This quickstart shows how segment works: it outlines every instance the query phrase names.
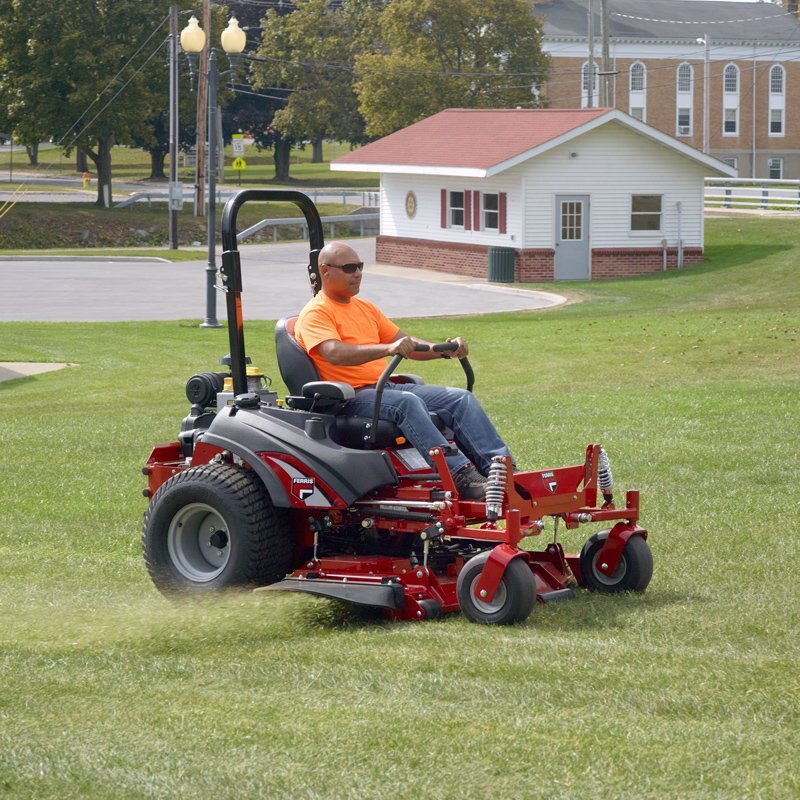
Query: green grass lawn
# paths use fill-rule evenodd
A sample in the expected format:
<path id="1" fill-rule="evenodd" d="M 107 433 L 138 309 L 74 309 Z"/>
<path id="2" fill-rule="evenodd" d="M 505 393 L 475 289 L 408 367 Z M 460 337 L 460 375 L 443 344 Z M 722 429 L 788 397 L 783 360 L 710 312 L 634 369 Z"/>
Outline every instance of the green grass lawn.
<path id="1" fill-rule="evenodd" d="M 145 478 L 139 473 L 153 443 L 173 440 L 188 409 L 182 385 L 193 372 L 212 370 L 227 347 L 225 330 L 200 330 L 195 319 L 179 323 L 78 324 L 0 323 L 0 360 L 71 362 L 71 369 L 0 384 L 4 468 L 0 491 L 0 607 L 0 795 L 16 798 L 632 798 L 795 798 L 800 796 L 800 672 L 797 508 L 800 368 L 800 244 L 792 221 L 714 220 L 707 225 L 708 264 L 642 279 L 568 286 L 583 302 L 549 311 L 401 322 L 404 327 L 432 340 L 463 333 L 470 341 L 477 393 L 525 468 L 580 463 L 586 442 L 603 442 L 610 454 L 619 491 L 635 486 L 642 492 L 642 524 L 649 529 L 656 570 L 648 592 L 635 596 L 581 595 L 569 602 L 538 607 L 524 625 L 504 629 L 471 625 L 457 614 L 436 622 L 389 624 L 366 620 L 322 599 L 237 595 L 173 604 L 158 596 L 145 572 L 139 544 Z M 245 330 L 253 361 L 278 381 L 269 323 L 256 323 Z M 435 361 L 414 366 L 430 380 L 459 383 L 457 365 Z M 587 526 L 562 538 L 575 551 L 597 526 Z"/>

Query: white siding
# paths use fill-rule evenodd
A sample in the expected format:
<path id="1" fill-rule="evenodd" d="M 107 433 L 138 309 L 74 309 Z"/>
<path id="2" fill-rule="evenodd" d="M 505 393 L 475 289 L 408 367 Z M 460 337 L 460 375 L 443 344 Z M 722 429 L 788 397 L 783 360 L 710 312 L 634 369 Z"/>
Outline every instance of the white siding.
<path id="1" fill-rule="evenodd" d="M 590 242 L 592 247 L 658 247 L 666 238 L 670 247 L 676 245 L 678 236 L 677 202 L 681 203 L 680 221 L 681 235 L 685 246 L 703 246 L 703 188 L 704 166 L 614 123 L 609 123 L 531 160 L 525 166 L 523 180 L 526 220 L 521 247 L 552 247 L 554 242 L 555 195 L 560 194 L 585 194 L 590 196 Z M 630 232 L 630 206 L 632 194 L 662 194 L 662 230 L 658 232 Z"/>
<path id="2" fill-rule="evenodd" d="M 426 239 L 438 241 L 501 246 L 520 246 L 522 222 L 522 208 L 521 185 L 518 170 L 510 170 L 502 175 L 489 179 L 470 179 L 436 176 L 383 174 L 381 178 L 381 235 Z M 505 192 L 507 196 L 507 232 L 466 230 L 462 228 L 441 227 L 441 189 L 452 191 L 479 191 L 484 193 Z M 406 215 L 406 197 L 409 190 L 416 194 L 417 206 L 416 214 L 412 220 Z"/>

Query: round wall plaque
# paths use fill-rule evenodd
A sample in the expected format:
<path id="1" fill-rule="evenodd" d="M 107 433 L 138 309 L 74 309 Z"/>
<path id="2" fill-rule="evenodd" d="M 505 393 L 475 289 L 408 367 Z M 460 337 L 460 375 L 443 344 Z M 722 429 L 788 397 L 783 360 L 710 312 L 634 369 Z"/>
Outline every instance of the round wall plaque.
<path id="1" fill-rule="evenodd" d="M 406 196 L 405 205 L 407 216 L 410 218 L 414 218 L 417 208 L 417 200 L 414 191 L 409 191 Z"/>

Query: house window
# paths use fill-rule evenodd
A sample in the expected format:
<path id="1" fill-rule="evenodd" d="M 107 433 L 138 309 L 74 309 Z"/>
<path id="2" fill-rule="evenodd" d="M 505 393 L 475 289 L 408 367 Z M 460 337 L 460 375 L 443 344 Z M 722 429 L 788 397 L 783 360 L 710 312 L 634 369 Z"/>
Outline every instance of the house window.
<path id="1" fill-rule="evenodd" d="M 632 195 L 631 202 L 631 231 L 661 231 L 662 195 Z"/>
<path id="2" fill-rule="evenodd" d="M 724 163 L 734 168 L 734 169 L 738 169 L 738 157 L 726 157 L 722 159 Z"/>
<path id="3" fill-rule="evenodd" d="M 644 91 L 645 87 L 645 66 L 640 62 L 636 62 L 630 66 L 630 92 Z"/>
<path id="4" fill-rule="evenodd" d="M 723 79 L 723 135 L 728 136 L 738 136 L 739 107 L 739 68 L 734 64 L 729 64 L 724 68 Z"/>
<path id="5" fill-rule="evenodd" d="M 590 77 L 589 61 L 583 63 L 581 74 L 581 108 L 588 107 L 589 103 Z M 598 66 L 594 61 L 593 64 L 591 86 L 592 106 L 597 108 L 599 96 L 598 73 Z"/>
<path id="6" fill-rule="evenodd" d="M 773 94 L 782 95 L 784 92 L 783 86 L 784 82 L 784 76 L 783 67 L 776 65 L 770 69 L 770 93 Z"/>
<path id="7" fill-rule="evenodd" d="M 583 230 L 582 217 L 583 203 L 580 201 L 563 201 L 561 204 L 561 241 L 581 241 L 583 238 Z"/>
<path id="8" fill-rule="evenodd" d="M 676 132 L 678 136 L 692 136 L 693 82 L 693 67 L 687 63 L 682 63 L 677 70 L 676 115 Z"/>
<path id="9" fill-rule="evenodd" d="M 769 71 L 769 114 L 768 131 L 770 136 L 785 136 L 786 78 L 784 68 L 779 65 L 774 65 Z"/>
<path id="10" fill-rule="evenodd" d="M 685 63 L 678 66 L 677 77 L 677 91 L 680 93 L 688 93 L 692 91 L 692 76 L 693 70 L 690 64 Z"/>
<path id="11" fill-rule="evenodd" d="M 499 230 L 499 194 L 482 194 L 483 228 L 487 230 Z"/>
<path id="12" fill-rule="evenodd" d="M 687 135 L 691 135 L 691 109 L 687 107 L 688 108 L 678 108 L 678 135 L 686 136 Z"/>
<path id="13" fill-rule="evenodd" d="M 637 119 L 644 121 L 646 120 L 646 69 L 644 64 L 640 62 L 636 62 L 630 66 L 629 79 L 629 114 Z"/>
<path id="14" fill-rule="evenodd" d="M 449 196 L 449 206 L 450 216 L 449 214 L 450 225 L 456 227 L 464 227 L 465 215 L 465 200 L 463 191 L 450 191 Z"/>
<path id="15" fill-rule="evenodd" d="M 768 161 L 768 167 L 769 179 L 776 180 L 782 180 L 783 176 L 783 158 L 770 158 Z"/>
<path id="16" fill-rule="evenodd" d="M 733 63 L 726 66 L 724 73 L 724 92 L 727 94 L 738 94 L 738 68 Z"/>

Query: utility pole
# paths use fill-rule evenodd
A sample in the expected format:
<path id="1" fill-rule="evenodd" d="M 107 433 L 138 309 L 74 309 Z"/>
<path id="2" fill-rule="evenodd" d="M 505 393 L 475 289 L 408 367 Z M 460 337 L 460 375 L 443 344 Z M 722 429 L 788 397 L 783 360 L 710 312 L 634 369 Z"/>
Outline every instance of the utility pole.
<path id="1" fill-rule="evenodd" d="M 711 40 L 707 32 L 704 36 L 704 117 L 703 130 L 703 153 L 709 154 L 710 124 L 710 50 Z"/>
<path id="2" fill-rule="evenodd" d="M 170 74 L 169 93 L 170 115 L 169 144 L 170 168 L 169 187 L 169 249 L 178 249 L 178 198 L 174 197 L 178 182 L 178 132 L 179 128 L 178 77 L 178 8 L 173 4 L 170 8 Z"/>
<path id="3" fill-rule="evenodd" d="M 609 45 L 609 27 L 608 0 L 601 0 L 601 24 L 602 58 L 603 90 L 603 107 L 610 108 L 613 104 L 611 99 L 612 95 L 610 88 L 611 75 Z"/>
<path id="4" fill-rule="evenodd" d="M 594 81 L 595 73 L 594 50 L 594 0 L 589 0 L 588 9 L 588 65 L 587 108 L 594 108 Z"/>
<path id="5" fill-rule="evenodd" d="M 194 212 L 195 216 L 205 216 L 205 193 L 204 189 L 205 173 L 205 152 L 207 133 L 207 117 L 208 113 L 207 100 L 207 88 L 208 56 L 210 33 L 210 0 L 203 0 L 203 28 L 206 32 L 206 40 L 199 59 L 199 72 L 197 106 L 196 172 L 195 189 L 195 205 Z"/>

